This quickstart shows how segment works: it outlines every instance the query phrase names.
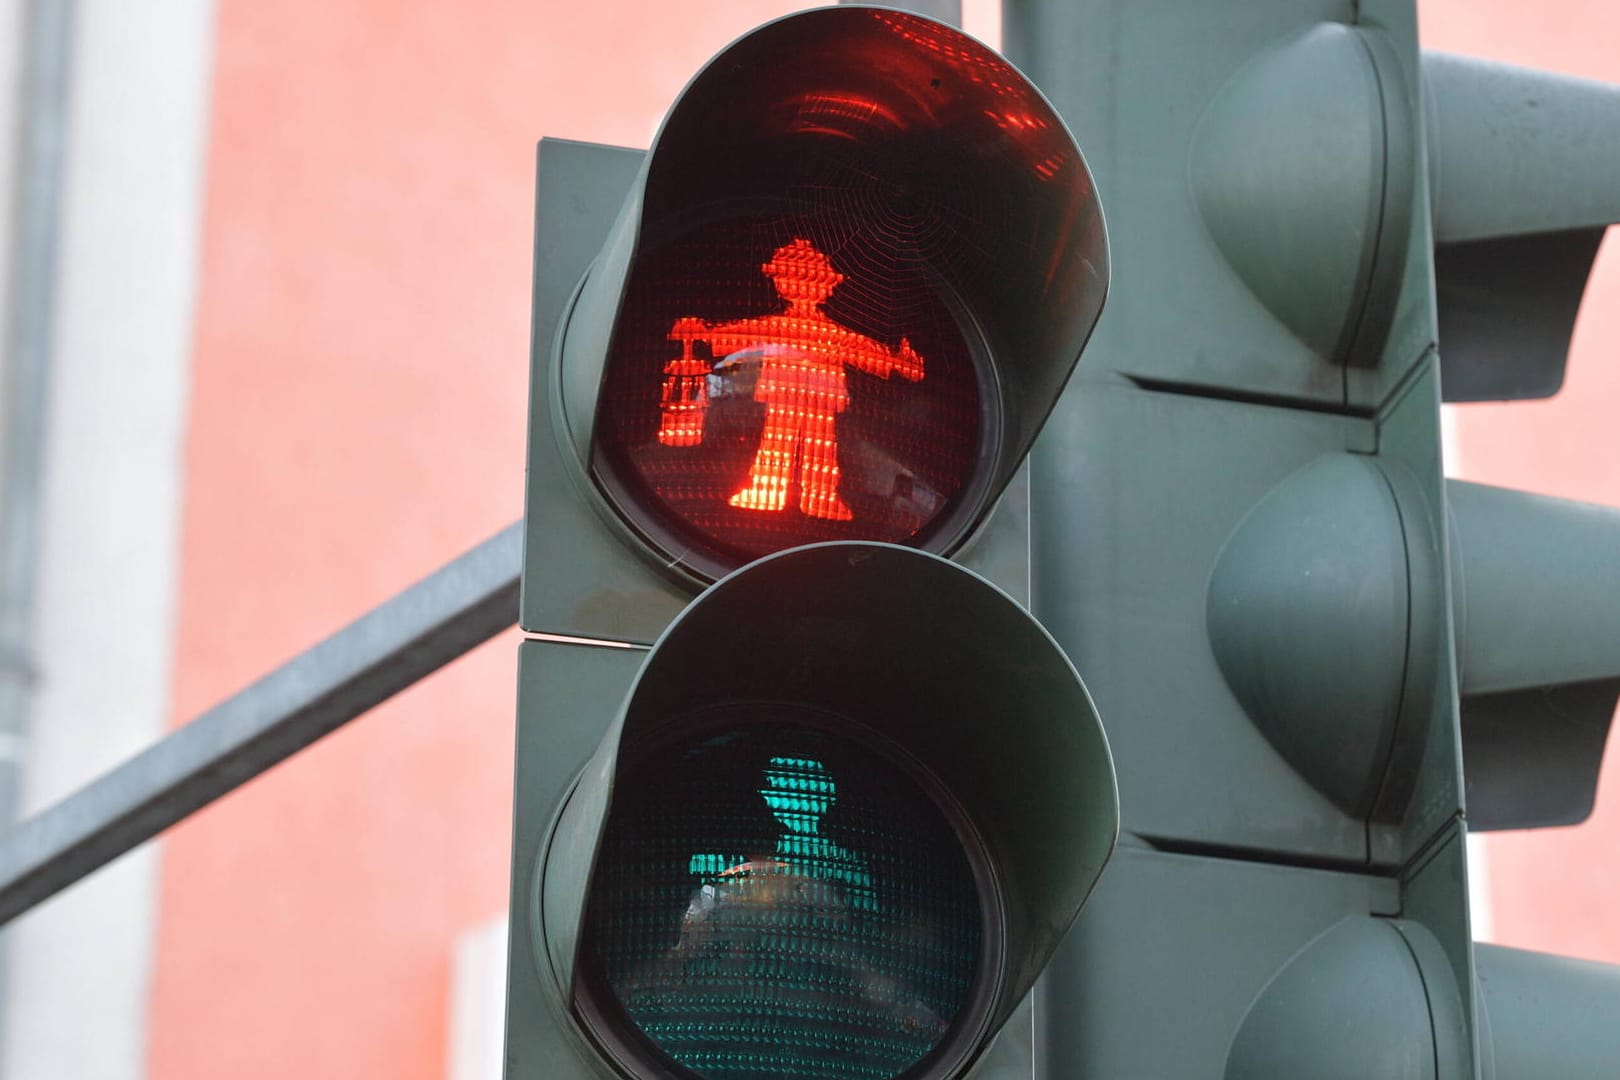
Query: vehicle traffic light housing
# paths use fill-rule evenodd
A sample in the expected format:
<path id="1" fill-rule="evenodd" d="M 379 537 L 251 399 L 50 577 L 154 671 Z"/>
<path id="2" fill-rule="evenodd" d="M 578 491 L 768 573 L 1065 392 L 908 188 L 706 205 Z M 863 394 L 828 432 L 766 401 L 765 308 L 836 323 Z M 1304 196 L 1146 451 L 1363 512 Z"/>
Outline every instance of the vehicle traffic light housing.
<path id="1" fill-rule="evenodd" d="M 1205 7 L 1166 0 L 1093 0 L 1067 5 L 1011 0 L 1005 36 L 1009 55 L 1043 87 L 1089 149 L 1115 252 L 1113 293 L 1081 366 L 1032 455 L 1033 610 L 1079 667 L 1106 720 L 1120 780 L 1122 844 L 1046 977 L 1057 1015 L 1040 1047 L 1052 1076 L 1477 1076 L 1495 1060 L 1561 1062 L 1544 1075 L 1598 1075 L 1617 1049 L 1575 1018 L 1495 1024 L 1496 1002 L 1569 999 L 1597 981 L 1547 959 L 1477 959 L 1468 923 L 1466 827 L 1549 824 L 1584 814 L 1612 708 L 1615 515 L 1447 482 L 1442 472 L 1441 399 L 1524 396 L 1557 377 L 1594 236 L 1615 217 L 1613 91 L 1551 77 L 1423 55 L 1411 0 L 1303 3 L 1273 0 Z"/>
<path id="2" fill-rule="evenodd" d="M 1117 835 L 1117 798 L 1106 740 L 1084 687 L 1066 657 L 1020 606 L 980 577 L 943 559 L 899 546 L 843 542 L 804 547 L 768 557 L 720 581 L 687 607 L 648 653 L 528 641 L 522 647 L 507 1078 L 593 1076 L 599 1059 L 624 1076 L 940 1076 L 1029 1077 L 1027 1059 L 996 1065 L 996 1037 L 1024 999 L 1099 875 Z M 601 737 L 581 769 L 578 756 L 591 736 Z M 605 688 L 630 686 L 623 702 Z"/>
<path id="3" fill-rule="evenodd" d="M 1069 132 L 1034 87 L 994 52 L 950 27 L 903 11 L 843 6 L 803 12 L 757 29 L 722 52 L 684 90 L 632 178 L 629 157 L 542 145 L 524 625 L 532 631 L 648 643 L 702 585 L 760 555 L 807 542 L 854 539 L 896 542 L 961 559 L 1019 595 L 1027 595 L 1027 548 L 1018 470 L 1087 339 L 1107 291 L 1107 242 L 1090 175 Z"/>

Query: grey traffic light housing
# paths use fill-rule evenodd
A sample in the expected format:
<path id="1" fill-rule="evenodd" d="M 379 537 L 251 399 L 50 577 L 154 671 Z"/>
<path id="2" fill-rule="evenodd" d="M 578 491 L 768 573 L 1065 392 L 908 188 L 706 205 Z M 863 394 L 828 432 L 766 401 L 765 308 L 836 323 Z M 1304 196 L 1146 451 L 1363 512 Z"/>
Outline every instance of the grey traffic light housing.
<path id="1" fill-rule="evenodd" d="M 687 608 L 648 653 L 525 642 L 522 662 L 508 1023 L 508 1080 L 593 1076 L 599 1056 L 618 1056 L 619 1075 L 659 1075 L 657 1062 L 633 1056 L 638 1040 L 593 1029 L 581 1002 L 582 968 L 591 962 L 580 943 L 604 826 L 610 820 L 622 753 L 666 723 L 750 702 L 797 705 L 843 719 L 933 780 L 976 839 L 993 897 L 982 912 L 994 950 L 981 969 L 969 1026 L 927 1076 L 956 1076 L 977 1060 L 983 1077 L 1028 1076 L 994 1064 L 996 1035 L 1024 999 L 1102 871 L 1118 829 L 1117 796 L 1106 739 L 1085 688 L 1061 649 L 1016 603 L 982 578 L 942 558 L 891 545 L 838 543 L 801 548 L 766 558 L 715 584 Z M 546 679 L 545 666 L 566 662 L 573 680 Z M 614 685 L 629 686 L 622 708 L 611 705 Z"/>
<path id="2" fill-rule="evenodd" d="M 1113 294 L 1080 370 L 1033 452 L 1034 610 L 1081 669 L 1108 725 L 1121 785 L 1123 845 L 1046 977 L 1065 1020 L 1044 1042 L 1050 1069 L 1063 1076 L 1357 1075 L 1359 1065 L 1417 1076 L 1466 1076 L 1564 1041 L 1547 1060 L 1613 1061 L 1612 1040 L 1539 1009 L 1542 1025 L 1494 1023 L 1485 1010 L 1559 982 L 1553 965 L 1503 965 L 1487 992 L 1468 924 L 1466 829 L 1554 823 L 1584 814 L 1615 697 L 1613 514 L 1447 482 L 1441 465 L 1441 399 L 1521 395 L 1557 381 L 1570 319 L 1598 229 L 1615 218 L 1612 89 L 1422 54 L 1411 0 L 1341 4 L 1259 0 L 1207 9 L 1170 0 L 1102 0 L 1076 5 L 1009 3 L 1008 52 L 1042 84 L 1094 156 L 1115 254 Z M 1395 1041 L 1388 1059 L 1353 1049 Z"/>

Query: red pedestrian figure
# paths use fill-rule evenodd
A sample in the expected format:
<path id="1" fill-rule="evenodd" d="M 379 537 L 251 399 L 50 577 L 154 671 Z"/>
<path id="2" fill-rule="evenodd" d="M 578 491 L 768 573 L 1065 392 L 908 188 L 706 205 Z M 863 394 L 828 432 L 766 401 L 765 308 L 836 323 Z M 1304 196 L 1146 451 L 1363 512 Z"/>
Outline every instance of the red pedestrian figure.
<path id="1" fill-rule="evenodd" d="M 809 241 L 798 238 L 778 249 L 761 268 L 788 305 L 784 312 L 713 325 L 692 317 L 676 320 L 669 337 L 684 344 L 683 357 L 666 367 L 665 422 L 659 440 L 671 445 L 695 445 L 700 439 L 701 411 L 707 400 L 697 390 L 685 389 L 673 397 L 681 406 L 677 423 L 671 410 L 673 379 L 691 379 L 696 371 L 690 354 L 692 341 L 707 341 L 718 360 L 716 371 L 758 358 L 761 366 L 753 397 L 766 407 L 765 423 L 748 484 L 729 498 L 730 505 L 747 510 L 780 511 L 787 506 L 790 483 L 797 473 L 800 512 L 815 518 L 849 521 L 853 513 L 840 497 L 835 418 L 848 405 L 844 366 L 887 379 L 893 373 L 913 383 L 924 378 L 924 361 L 904 338 L 895 350 L 835 322 L 821 308 L 845 277 Z"/>

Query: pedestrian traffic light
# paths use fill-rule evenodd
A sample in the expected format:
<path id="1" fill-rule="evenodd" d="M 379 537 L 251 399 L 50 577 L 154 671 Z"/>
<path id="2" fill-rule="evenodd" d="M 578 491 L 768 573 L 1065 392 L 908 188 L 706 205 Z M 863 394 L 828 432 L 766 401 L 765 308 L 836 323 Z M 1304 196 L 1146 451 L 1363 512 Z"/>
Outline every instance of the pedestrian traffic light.
<path id="1" fill-rule="evenodd" d="M 1106 236 L 1090 176 L 1070 133 L 1036 89 L 997 54 L 950 27 L 903 11 L 844 6 L 804 12 L 757 28 L 721 53 L 681 93 L 644 159 L 542 144 L 523 625 L 534 631 L 648 643 L 700 588 L 757 557 L 805 543 L 839 540 L 888 541 L 963 560 L 1022 596 L 1028 549 L 1017 472 L 1096 322 L 1108 279 Z"/>
<path id="2" fill-rule="evenodd" d="M 1101 872 L 1117 833 L 1117 798 L 1107 744 L 1085 689 L 1061 650 L 1014 601 L 976 575 L 936 556 L 893 545 L 837 541 L 775 553 L 722 580 L 687 607 L 648 653 L 527 640 L 522 649 L 507 1045 L 509 1080 L 598 1076 L 740 1078 L 946 1077 L 1029 1078 L 1027 1026 L 998 1041 Z M 609 694 L 639 660 L 628 697 Z M 601 737 L 581 769 L 583 741 Z"/>
<path id="3" fill-rule="evenodd" d="M 1547 958 L 1474 949 L 1467 918 L 1466 826 L 1547 824 L 1585 813 L 1620 674 L 1612 641 L 1618 514 L 1444 481 L 1439 406 L 1444 398 L 1521 397 L 1555 386 L 1596 235 L 1620 215 L 1614 182 L 1620 103 L 1606 87 L 1421 54 L 1412 0 L 1192 5 L 1165 0 L 1012 1 L 1005 7 L 1008 54 L 1039 83 L 1090 151 L 1115 258 L 1109 308 L 1032 456 L 1033 610 L 1076 664 L 1106 721 L 1120 781 L 1122 844 L 1045 978 L 1052 1021 L 1037 1046 L 1051 1077 L 1445 1077 L 1494 1075 L 1607 1076 L 1620 1053 L 1611 1030 L 1528 1002 L 1567 1003 L 1620 982 Z"/>
<path id="4" fill-rule="evenodd" d="M 507 1033 L 508 1080 L 631 1077 L 1032 1080 L 1035 982 L 1097 879 L 1118 835 L 1118 802 L 1107 741 L 1073 665 L 1007 591 L 1028 595 L 1026 456 L 1093 328 L 1108 285 L 1107 238 L 1090 176 L 1070 133 L 1034 87 L 992 50 L 946 26 L 902 11 L 845 6 L 809 11 L 760 27 L 719 54 L 682 92 L 647 154 L 545 141 L 540 153 L 527 531 L 521 625 L 539 635 L 521 645 Z"/>

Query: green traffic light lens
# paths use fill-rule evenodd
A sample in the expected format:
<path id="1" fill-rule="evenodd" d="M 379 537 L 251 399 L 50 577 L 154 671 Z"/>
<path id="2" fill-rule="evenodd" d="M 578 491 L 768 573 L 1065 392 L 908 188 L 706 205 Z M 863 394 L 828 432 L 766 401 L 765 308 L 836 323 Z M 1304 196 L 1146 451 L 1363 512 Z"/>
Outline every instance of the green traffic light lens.
<path id="1" fill-rule="evenodd" d="M 867 1080 L 903 1077 L 949 1042 L 978 987 L 986 906 L 960 834 L 943 808 L 909 773 L 856 739 L 791 723 L 765 722 L 712 730 L 695 742 L 660 747 L 623 764 L 588 900 L 586 997 L 598 1013 L 598 1033 L 617 1028 L 623 1044 L 706 1080 Z"/>

